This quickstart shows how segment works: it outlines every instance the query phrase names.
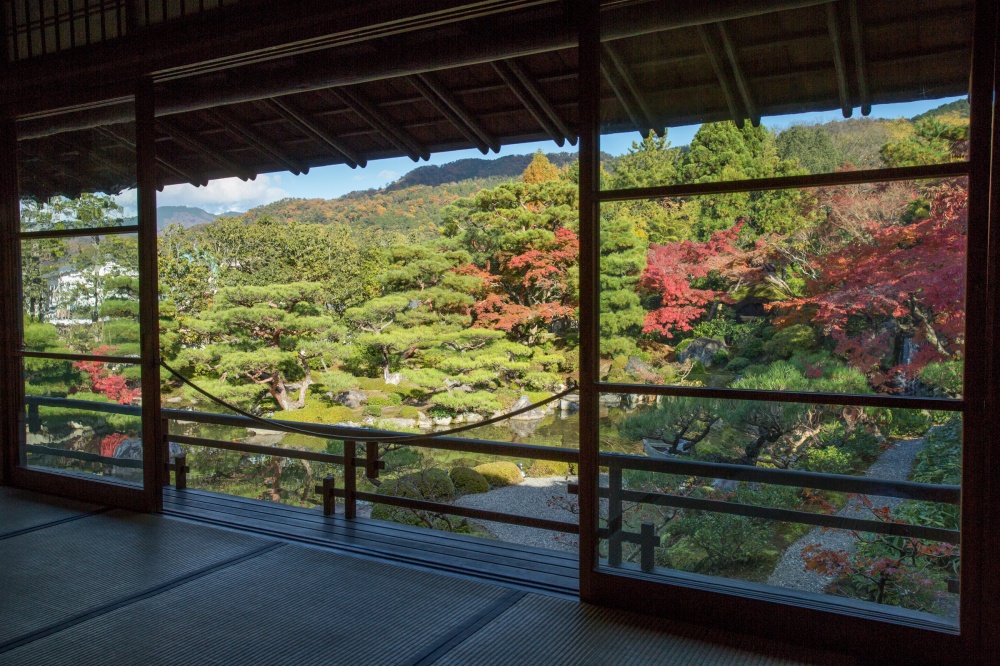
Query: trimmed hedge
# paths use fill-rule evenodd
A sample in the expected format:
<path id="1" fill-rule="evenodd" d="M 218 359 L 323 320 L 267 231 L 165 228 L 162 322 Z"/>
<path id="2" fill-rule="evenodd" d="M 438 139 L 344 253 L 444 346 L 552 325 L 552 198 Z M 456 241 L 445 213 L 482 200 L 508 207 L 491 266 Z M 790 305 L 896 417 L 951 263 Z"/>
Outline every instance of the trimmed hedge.
<path id="1" fill-rule="evenodd" d="M 483 475 L 473 469 L 466 467 L 455 467 L 450 471 L 449 476 L 455 486 L 457 493 L 461 495 L 482 493 L 490 491 L 490 487 L 489 483 Z"/>
<path id="2" fill-rule="evenodd" d="M 519 468 L 514 463 L 506 462 L 493 462 L 479 465 L 472 469 L 484 477 L 491 486 L 495 488 L 508 486 L 518 484 L 522 482 L 524 478 Z"/>
<path id="3" fill-rule="evenodd" d="M 530 477 L 539 478 L 558 476 L 565 477 L 572 473 L 571 467 L 569 463 L 556 461 L 536 460 L 525 471 L 526 476 Z"/>
<path id="4" fill-rule="evenodd" d="M 378 490 L 378 494 L 395 496 L 413 499 L 421 499 L 435 501 L 452 501 L 456 495 L 456 488 L 447 471 L 439 468 L 433 468 L 407 474 L 396 479 L 384 481 Z"/>

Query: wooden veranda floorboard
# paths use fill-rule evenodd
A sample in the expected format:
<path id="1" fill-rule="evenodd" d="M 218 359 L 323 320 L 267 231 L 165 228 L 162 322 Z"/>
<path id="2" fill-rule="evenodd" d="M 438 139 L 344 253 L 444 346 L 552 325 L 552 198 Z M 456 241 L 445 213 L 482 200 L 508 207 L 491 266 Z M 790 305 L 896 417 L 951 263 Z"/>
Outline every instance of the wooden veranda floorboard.
<path id="1" fill-rule="evenodd" d="M 578 557 L 574 554 L 361 518 L 346 520 L 340 515 L 324 516 L 320 511 L 190 489 L 181 491 L 168 487 L 164 494 L 164 513 L 170 515 L 289 540 L 298 541 L 397 562 L 472 576 L 522 588 L 575 597 L 578 592 Z"/>

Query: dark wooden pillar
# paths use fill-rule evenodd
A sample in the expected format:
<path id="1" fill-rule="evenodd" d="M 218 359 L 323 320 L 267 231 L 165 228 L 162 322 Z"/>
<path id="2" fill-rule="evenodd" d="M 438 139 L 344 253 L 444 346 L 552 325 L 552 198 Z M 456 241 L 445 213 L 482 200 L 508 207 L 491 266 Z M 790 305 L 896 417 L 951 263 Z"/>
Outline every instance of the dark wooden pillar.
<path id="1" fill-rule="evenodd" d="M 149 78 L 141 78 L 137 85 L 135 108 L 138 223 L 141 357 L 142 427 L 145 507 L 150 511 L 160 511 L 162 507 L 162 488 L 169 482 L 166 467 L 169 457 L 168 448 L 164 436 L 161 418 L 159 359 L 157 236 L 156 204 L 157 172 L 155 145 L 155 103 L 153 81 Z"/>
<path id="2" fill-rule="evenodd" d="M 16 133 L 12 109 L 5 105 L 0 110 L 0 243 L 0 321 L 8 322 L 0 330 L 0 421 L 0 483 L 7 484 L 12 483 L 13 469 L 17 463 L 23 418 L 23 387 L 20 370 L 20 359 L 15 357 L 13 352 L 20 344 L 22 322 L 19 301 L 20 279 L 19 214 L 18 167 L 16 155 Z"/>
<path id="3" fill-rule="evenodd" d="M 600 80 L 600 0 L 584 0 L 578 5 L 579 45 L 579 158 L 580 316 L 580 463 L 579 467 L 580 543 L 580 596 L 583 601 L 593 601 L 592 576 L 597 564 L 598 540 L 596 535 L 599 504 L 597 500 L 599 442 L 598 431 L 599 410 L 597 384 L 599 377 L 599 229 L 599 203 L 596 195 L 599 187 Z"/>

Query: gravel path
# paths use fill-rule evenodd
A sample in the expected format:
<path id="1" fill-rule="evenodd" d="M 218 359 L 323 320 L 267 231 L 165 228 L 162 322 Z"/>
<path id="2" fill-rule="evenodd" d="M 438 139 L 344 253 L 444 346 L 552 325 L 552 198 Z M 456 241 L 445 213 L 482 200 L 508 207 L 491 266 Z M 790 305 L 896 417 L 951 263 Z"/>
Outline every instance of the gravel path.
<path id="1" fill-rule="evenodd" d="M 560 496 L 568 500 L 575 500 L 575 496 L 567 493 L 567 483 L 577 481 L 573 476 L 568 481 L 563 477 L 547 477 L 543 478 L 527 478 L 520 484 L 497 489 L 484 493 L 464 496 L 453 502 L 457 506 L 504 512 L 510 514 L 576 523 L 579 516 L 558 506 L 549 505 L 553 496 Z M 485 527 L 501 541 L 575 553 L 578 549 L 578 538 L 573 535 L 518 525 L 488 521 L 476 521 Z"/>
<path id="2" fill-rule="evenodd" d="M 822 592 L 833 578 L 805 570 L 801 554 L 804 547 L 815 544 L 831 549 L 853 551 L 856 545 L 851 531 L 843 530 L 815 528 L 786 549 L 775 569 L 766 582 L 771 585 L 812 592 Z M 897 442 L 866 470 L 864 476 L 892 480 L 906 480 L 909 476 L 916 456 L 925 443 L 922 438 Z M 861 518 L 872 518 L 870 512 L 864 508 L 859 498 L 852 498 L 836 515 Z M 868 496 L 875 507 L 897 507 L 902 499 L 877 496 Z"/>

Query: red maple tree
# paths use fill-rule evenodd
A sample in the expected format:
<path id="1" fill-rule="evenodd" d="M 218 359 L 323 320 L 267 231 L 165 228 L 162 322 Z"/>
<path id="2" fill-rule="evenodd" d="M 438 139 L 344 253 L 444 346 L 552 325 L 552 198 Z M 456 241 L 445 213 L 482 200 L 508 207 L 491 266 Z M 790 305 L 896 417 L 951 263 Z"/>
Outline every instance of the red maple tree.
<path id="1" fill-rule="evenodd" d="M 651 246 L 648 252 L 647 266 L 640 277 L 640 286 L 644 291 L 658 295 L 661 304 L 647 314 L 643 329 L 643 333 L 657 333 L 671 339 L 675 333 L 691 330 L 692 324 L 704 314 L 711 303 L 726 298 L 724 293 L 713 289 L 693 287 L 692 283 L 733 263 L 734 257 L 740 250 L 734 245 L 743 223 L 739 222 L 728 230 L 716 232 L 706 242 L 684 241 Z"/>
<path id="2" fill-rule="evenodd" d="M 898 388 L 901 380 L 933 361 L 956 360 L 962 358 L 965 321 L 965 267 L 967 224 L 967 194 L 957 183 L 949 181 L 935 187 L 928 217 L 906 224 L 869 221 L 863 236 L 817 259 L 818 276 L 806 283 L 806 296 L 774 305 L 784 311 L 777 324 L 810 320 L 836 342 L 835 352 L 867 375 L 875 387 Z M 912 351 L 901 356 L 899 347 L 904 340 Z"/>
<path id="3" fill-rule="evenodd" d="M 141 390 L 132 388 L 128 384 L 127 379 L 123 376 L 110 371 L 106 362 L 94 361 L 80 361 L 72 363 L 74 368 L 87 374 L 89 378 L 92 392 L 100 394 L 123 405 L 130 404 L 141 395 Z M 100 356 L 111 354 L 116 348 L 105 345 L 94 350 L 94 354 Z"/>
<path id="4" fill-rule="evenodd" d="M 104 437 L 101 442 L 100 447 L 100 455 L 106 457 L 113 457 L 115 451 L 120 444 L 127 439 L 127 435 L 120 433 L 114 433 Z"/>

